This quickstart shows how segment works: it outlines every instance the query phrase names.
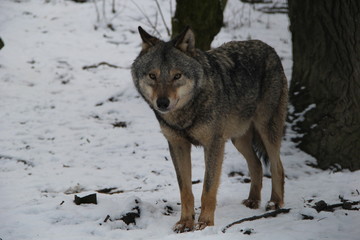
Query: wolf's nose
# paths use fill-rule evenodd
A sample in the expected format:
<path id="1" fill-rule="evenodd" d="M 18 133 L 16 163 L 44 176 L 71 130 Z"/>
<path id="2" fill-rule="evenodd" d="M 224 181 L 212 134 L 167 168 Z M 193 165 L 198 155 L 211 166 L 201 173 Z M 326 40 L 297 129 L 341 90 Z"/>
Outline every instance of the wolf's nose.
<path id="1" fill-rule="evenodd" d="M 158 98 L 156 102 L 157 106 L 159 109 L 160 110 L 167 110 L 168 106 L 169 108 L 170 100 L 168 98 L 164 97 L 159 97 L 161 98 Z"/>

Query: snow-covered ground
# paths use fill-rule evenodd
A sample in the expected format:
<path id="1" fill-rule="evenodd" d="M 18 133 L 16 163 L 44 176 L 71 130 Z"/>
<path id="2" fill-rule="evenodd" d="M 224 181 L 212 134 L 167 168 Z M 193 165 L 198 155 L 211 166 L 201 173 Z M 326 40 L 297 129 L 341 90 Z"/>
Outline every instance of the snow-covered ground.
<path id="1" fill-rule="evenodd" d="M 94 2 L 79 4 L 66 0 L 0 0 L 0 36 L 6 44 L 0 52 L 0 238 L 4 240 L 49 239 L 271 239 L 360 239 L 360 211 L 338 209 L 333 212 L 317 212 L 311 207 L 315 202 L 323 200 L 330 204 L 340 202 L 339 195 L 348 200 L 360 201 L 360 172 L 343 172 L 322 171 L 309 167 L 315 160 L 296 149 L 290 140 L 295 134 L 288 130 L 282 149 L 282 158 L 287 177 L 285 188 L 285 208 L 291 208 L 290 213 L 233 226 L 224 234 L 221 229 L 235 220 L 265 213 L 264 205 L 270 196 L 270 178 L 264 178 L 262 208 L 252 211 L 239 203 L 247 196 L 249 188 L 247 167 L 241 155 L 229 143 L 227 146 L 214 227 L 209 227 L 202 231 L 176 234 L 170 229 L 180 216 L 179 193 L 175 174 L 164 137 L 152 112 L 134 89 L 129 68 L 140 49 L 140 38 L 136 32 L 139 24 L 151 33 L 153 24 L 163 39 L 168 39 L 164 25 L 154 1 L 122 0 L 116 1 L 116 14 L 111 13 L 111 0 L 106 1 L 104 15 L 102 1 L 98 1 L 99 22 Z M 288 28 L 288 17 L 284 14 L 264 14 L 237 0 L 229 0 L 225 13 L 225 26 L 213 42 L 214 47 L 231 40 L 261 39 L 274 47 L 282 58 L 287 77 L 291 76 L 291 38 Z M 193 180 L 202 182 L 204 165 L 202 150 L 193 148 Z M 175 5 L 175 1 L 159 0 L 168 27 Z M 75 194 L 81 197 L 96 192 L 98 204 L 74 205 Z M 127 213 L 140 210 L 140 215 L 135 224 L 127 225 L 119 219 Z M 198 215 L 202 183 L 193 185 Z M 104 65 L 94 68 L 82 69 L 102 62 L 112 64 L 120 68 Z M 95 191 L 114 187 L 111 195 Z M 232 172 L 240 172 L 245 175 L 228 176 Z M 313 220 L 303 220 L 303 215 L 312 216 Z M 111 24 L 115 31 L 108 28 L 106 24 Z"/>

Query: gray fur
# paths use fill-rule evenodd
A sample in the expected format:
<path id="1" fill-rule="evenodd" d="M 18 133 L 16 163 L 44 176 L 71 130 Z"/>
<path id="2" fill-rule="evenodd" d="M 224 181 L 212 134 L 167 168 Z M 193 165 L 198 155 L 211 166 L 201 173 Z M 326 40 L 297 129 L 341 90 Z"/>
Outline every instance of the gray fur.
<path id="1" fill-rule="evenodd" d="M 280 207 L 283 202 L 283 171 L 279 156 L 280 146 L 286 112 L 287 96 L 287 81 L 279 58 L 273 48 L 258 40 L 231 42 L 206 52 L 194 48 L 194 36 L 191 30 L 187 29 L 175 39 L 168 42 L 164 42 L 153 37 L 139 28 L 143 41 L 143 49 L 134 62 L 131 69 L 135 87 L 153 110 L 159 122 L 165 136 L 168 140 L 182 195 L 182 199 L 191 196 L 191 186 L 185 186 L 188 176 L 183 172 L 182 158 L 187 159 L 188 150 L 183 151 L 180 145 L 187 142 L 204 147 L 206 164 L 203 197 L 202 201 L 203 209 L 201 214 L 199 220 L 200 229 L 213 223 L 213 212 L 223 155 L 225 141 L 230 138 L 237 147 L 243 154 L 248 156 L 249 170 L 259 176 L 251 176 L 256 178 L 258 183 L 252 184 L 249 198 L 243 203 L 249 207 L 256 208 L 260 199 L 260 195 L 262 171 L 258 169 L 258 157 L 253 155 L 254 150 L 260 155 L 269 157 L 272 170 L 275 175 L 271 200 L 275 203 L 275 207 Z M 182 210 L 182 217 L 175 229 L 182 232 L 191 223 L 189 210 Z M 170 98 L 174 103 L 168 111 L 160 111 L 156 104 L 156 98 Z M 238 145 L 247 138 L 251 143 L 254 149 L 245 149 Z M 180 81 L 175 81 L 171 71 L 177 71 L 181 73 Z M 156 73 L 156 80 L 150 80 L 149 75 L 152 71 Z M 185 92 L 184 96 L 177 97 L 178 92 Z M 182 88 L 186 90 L 176 90 Z"/>

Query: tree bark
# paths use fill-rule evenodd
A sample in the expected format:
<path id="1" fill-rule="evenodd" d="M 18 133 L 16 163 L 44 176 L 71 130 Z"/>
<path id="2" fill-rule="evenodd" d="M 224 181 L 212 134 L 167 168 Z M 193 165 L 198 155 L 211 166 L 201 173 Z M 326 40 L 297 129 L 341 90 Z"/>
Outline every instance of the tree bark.
<path id="1" fill-rule="evenodd" d="M 194 32 L 196 41 L 195 42 L 196 47 L 203 50 L 209 50 L 213 39 L 220 30 L 223 24 L 223 11 L 225 7 L 227 0 L 176 0 L 176 8 L 175 15 L 172 19 L 172 37 L 176 36 L 184 30 L 186 26 L 190 26 Z"/>
<path id="2" fill-rule="evenodd" d="M 299 148 L 313 156 L 318 160 L 318 167 L 325 169 L 334 166 L 339 166 L 353 170 L 360 169 L 360 0 L 325 0 L 321 1 L 303 0 L 289 0 L 290 29 L 292 33 L 293 51 L 293 70 L 290 88 L 290 101 L 293 106 L 293 110 L 290 114 L 290 118 L 293 122 L 294 130 L 298 132 L 300 136 L 297 140 Z"/>

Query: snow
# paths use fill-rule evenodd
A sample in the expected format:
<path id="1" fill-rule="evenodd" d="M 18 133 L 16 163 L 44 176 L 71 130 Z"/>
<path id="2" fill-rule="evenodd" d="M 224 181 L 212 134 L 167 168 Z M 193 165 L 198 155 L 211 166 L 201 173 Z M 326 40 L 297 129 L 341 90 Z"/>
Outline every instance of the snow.
<path id="1" fill-rule="evenodd" d="M 246 163 L 233 146 L 227 143 L 214 227 L 209 227 L 204 230 L 176 235 L 171 229 L 180 216 L 179 193 L 175 174 L 166 144 L 153 113 L 136 92 L 132 82 L 129 68 L 140 49 L 140 38 L 137 32 L 138 24 L 151 32 L 150 22 L 155 25 L 164 40 L 168 38 L 154 1 L 136 1 L 138 8 L 132 0 L 116 1 L 118 13 L 111 14 L 111 1 L 106 2 L 106 14 L 102 14 L 102 1 L 97 4 L 101 17 L 98 23 L 94 3 L 79 4 L 65 0 L 1 0 L 0 5 L 0 35 L 6 45 L 0 52 L 0 237 L 4 240 L 19 239 L 196 239 L 359 239 L 360 212 L 338 209 L 334 212 L 318 212 L 306 205 L 308 201 L 323 200 L 330 204 L 339 202 L 339 195 L 354 202 L 359 200 L 360 172 L 342 172 L 323 171 L 309 167 L 309 163 L 315 163 L 315 159 L 296 149 L 290 138 L 297 136 L 289 128 L 282 147 L 282 159 L 287 177 L 285 187 L 285 208 L 291 208 L 290 213 L 236 225 L 223 234 L 221 229 L 235 220 L 265 213 L 265 203 L 270 197 L 271 179 L 264 178 L 261 209 L 255 210 L 248 209 L 240 203 L 247 196 L 250 185 L 242 180 L 248 175 Z M 288 79 L 291 74 L 291 38 L 288 28 L 288 17 L 283 14 L 263 14 L 236 0 L 229 0 L 225 13 L 225 26 L 213 42 L 214 47 L 231 40 L 261 39 L 275 48 L 281 57 Z M 200 184 L 193 184 L 197 216 L 199 212 L 204 167 L 202 149 L 193 147 L 193 181 L 200 180 Z M 123 193 L 111 194 L 96 193 L 98 204 L 74 205 L 74 194 L 82 197 L 105 188 L 115 188 Z M 128 226 L 121 221 L 103 221 L 108 214 L 113 219 L 119 218 L 133 209 L 137 204 L 142 212 L 134 225 Z M 175 1 L 159 0 L 168 27 L 175 5 Z M 104 66 L 85 70 L 81 68 L 105 61 L 122 68 Z M 229 172 L 243 172 L 245 176 L 228 177 Z M 301 214 L 313 216 L 315 220 L 302 220 Z M 124 122 L 126 127 L 113 127 L 116 122 Z M 116 31 L 105 27 L 110 22 Z M 247 230 L 251 230 L 251 236 L 242 234 Z M 138 7 L 146 14 L 150 21 L 142 14 Z"/>

